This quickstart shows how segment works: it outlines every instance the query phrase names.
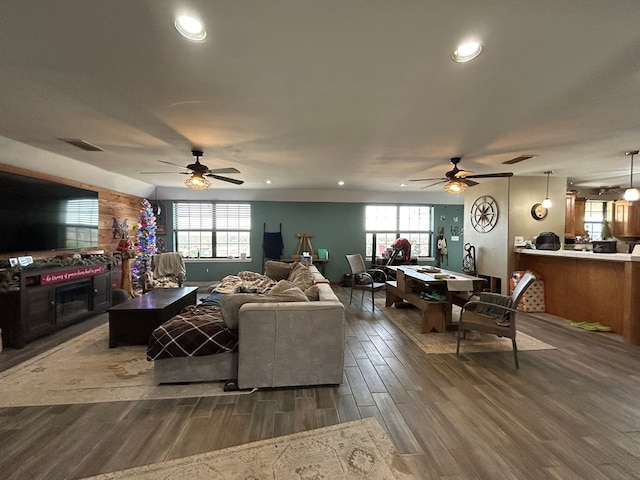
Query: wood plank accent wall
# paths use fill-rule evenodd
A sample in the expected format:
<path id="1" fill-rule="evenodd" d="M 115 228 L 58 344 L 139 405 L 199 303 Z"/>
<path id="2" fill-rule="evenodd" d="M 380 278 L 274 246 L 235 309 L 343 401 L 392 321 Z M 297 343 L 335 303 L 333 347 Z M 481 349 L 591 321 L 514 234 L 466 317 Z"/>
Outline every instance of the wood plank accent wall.
<path id="1" fill-rule="evenodd" d="M 134 240 L 131 234 L 132 227 L 137 224 L 143 198 L 107 189 L 82 182 L 71 180 L 10 165 L 0 164 L 0 171 L 7 172 L 60 183 L 98 192 L 99 204 L 99 245 L 97 249 L 109 253 L 115 251 L 120 238 L 113 238 L 113 218 L 120 222 L 127 218 L 130 234 L 129 239 Z M 47 258 L 63 253 L 70 253 L 76 250 L 66 250 L 59 251 L 29 252 L 24 253 L 40 258 Z M 0 258 L 5 259 L 15 255 L 0 253 Z"/>

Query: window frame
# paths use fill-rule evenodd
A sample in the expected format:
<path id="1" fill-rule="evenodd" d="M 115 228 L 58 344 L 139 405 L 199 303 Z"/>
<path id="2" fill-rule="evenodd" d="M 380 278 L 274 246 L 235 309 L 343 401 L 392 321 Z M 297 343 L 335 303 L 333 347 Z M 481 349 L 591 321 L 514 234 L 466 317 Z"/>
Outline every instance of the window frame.
<path id="1" fill-rule="evenodd" d="M 593 242 L 593 240 L 598 241 L 603 239 L 601 237 L 602 233 L 602 225 L 603 221 L 607 220 L 607 210 L 608 202 L 599 200 L 585 200 L 585 206 L 583 226 L 585 232 Z M 602 204 L 602 220 L 591 220 L 587 221 L 587 214 L 590 214 L 595 210 L 590 207 L 596 204 Z"/>
<path id="2" fill-rule="evenodd" d="M 175 201 L 173 205 L 173 230 L 175 251 L 179 252 L 186 258 L 202 258 L 214 260 L 242 258 L 243 252 L 247 259 L 251 259 L 251 204 L 247 202 L 184 201 Z M 197 211 L 187 213 L 185 210 L 200 208 L 200 215 L 198 219 Z M 186 248 L 180 246 L 184 243 L 183 235 L 189 236 Z M 184 221 L 193 222 L 193 226 L 184 224 Z M 227 237 L 226 241 L 220 242 L 222 237 Z M 230 215 L 235 208 L 236 215 Z M 185 214 L 189 217 L 187 221 Z"/>
<path id="3" fill-rule="evenodd" d="M 412 242 L 412 255 L 422 261 L 433 258 L 434 233 L 434 206 L 427 204 L 367 204 L 365 207 L 365 255 L 375 263 L 376 259 L 380 258 L 384 258 L 380 251 L 378 235 L 385 235 L 385 243 L 389 243 L 390 234 L 394 240 L 401 237 L 410 239 L 415 235 L 427 235 L 427 241 L 417 245 L 426 245 L 427 249 L 427 254 L 421 255 L 415 251 L 416 246 L 415 242 Z M 408 228 L 404 228 L 403 221 L 406 217 L 403 210 L 410 212 L 416 208 L 421 210 L 426 208 L 429 224 L 428 229 L 424 230 Z M 372 208 L 382 208 L 387 209 L 386 219 L 382 220 L 388 225 L 381 225 L 382 228 L 375 228 L 375 225 L 369 225 L 371 218 L 369 211 Z M 393 227 L 389 221 L 388 214 L 390 209 L 394 209 Z M 418 250 L 422 251 L 422 247 Z"/>

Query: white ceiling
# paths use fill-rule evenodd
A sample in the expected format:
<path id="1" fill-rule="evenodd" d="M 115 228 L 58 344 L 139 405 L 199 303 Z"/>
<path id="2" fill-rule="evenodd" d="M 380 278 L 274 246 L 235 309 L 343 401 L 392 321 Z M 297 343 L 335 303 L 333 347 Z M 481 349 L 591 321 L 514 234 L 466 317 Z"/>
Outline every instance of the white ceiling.
<path id="1" fill-rule="evenodd" d="M 542 175 L 546 169 L 584 186 L 628 186 L 630 161 L 623 152 L 640 148 L 640 1 L 634 0 L 242 0 L 181 2 L 164 0 L 31 0 L 3 2 L 0 26 L 0 163 L 33 166 L 34 158 L 42 171 L 54 169 L 62 176 L 82 174 L 68 158 L 87 164 L 86 174 L 104 169 L 123 175 L 144 186 L 184 188 L 181 169 L 157 162 L 162 159 L 184 165 L 192 162 L 191 149 L 195 146 L 204 149 L 203 163 L 212 168 L 237 167 L 242 187 L 214 181 L 215 189 L 336 189 L 340 179 L 349 190 L 418 192 L 424 184 L 407 181 L 413 178 L 440 177 L 450 169 L 449 157 L 462 156 L 460 167 L 478 174 L 511 171 L 516 175 Z M 173 28 L 173 18 L 186 7 L 201 16 L 210 32 L 206 43 L 187 43 Z M 464 65 L 451 62 L 451 53 L 459 41 L 470 37 L 481 39 L 485 49 L 478 59 Z M 104 152 L 86 152 L 62 142 L 59 138 L 81 139 L 102 148 Z M 501 163 L 525 153 L 537 157 L 511 166 Z M 37 148 L 47 155 L 16 147 L 24 145 Z M 169 172 L 144 176 L 143 171 Z"/>

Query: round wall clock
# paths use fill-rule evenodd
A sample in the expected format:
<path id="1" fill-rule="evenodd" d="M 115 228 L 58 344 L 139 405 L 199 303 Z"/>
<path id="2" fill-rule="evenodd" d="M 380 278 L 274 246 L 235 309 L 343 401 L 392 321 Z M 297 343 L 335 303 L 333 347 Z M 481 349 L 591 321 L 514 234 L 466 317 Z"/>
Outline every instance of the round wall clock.
<path id="1" fill-rule="evenodd" d="M 536 203 L 532 205 L 531 209 L 531 213 L 532 217 L 536 220 L 540 220 L 544 219 L 547 215 L 548 211 L 545 207 L 543 207 L 541 203 Z"/>
<path id="2" fill-rule="evenodd" d="M 496 225 L 498 218 L 498 208 L 496 200 L 489 195 L 484 195 L 477 198 L 474 202 L 471 208 L 470 221 L 475 230 L 481 233 L 485 233 L 491 231 Z"/>

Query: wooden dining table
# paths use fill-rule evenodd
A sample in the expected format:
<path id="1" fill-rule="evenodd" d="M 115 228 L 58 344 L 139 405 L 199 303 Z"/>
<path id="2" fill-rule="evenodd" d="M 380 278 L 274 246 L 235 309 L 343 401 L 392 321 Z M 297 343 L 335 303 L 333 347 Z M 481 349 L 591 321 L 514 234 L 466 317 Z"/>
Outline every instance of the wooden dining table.
<path id="1" fill-rule="evenodd" d="M 386 267 L 391 275 L 395 275 L 395 280 L 386 281 L 386 298 L 385 305 L 389 307 L 407 302 L 421 310 L 423 318 L 422 333 L 428 333 L 432 331 L 443 332 L 452 326 L 452 304 L 457 303 L 454 297 L 459 296 L 461 292 L 474 292 L 481 291 L 486 280 L 482 278 L 432 267 L 403 265 Z M 433 290 L 444 296 L 443 301 L 420 297 L 420 292 Z"/>

